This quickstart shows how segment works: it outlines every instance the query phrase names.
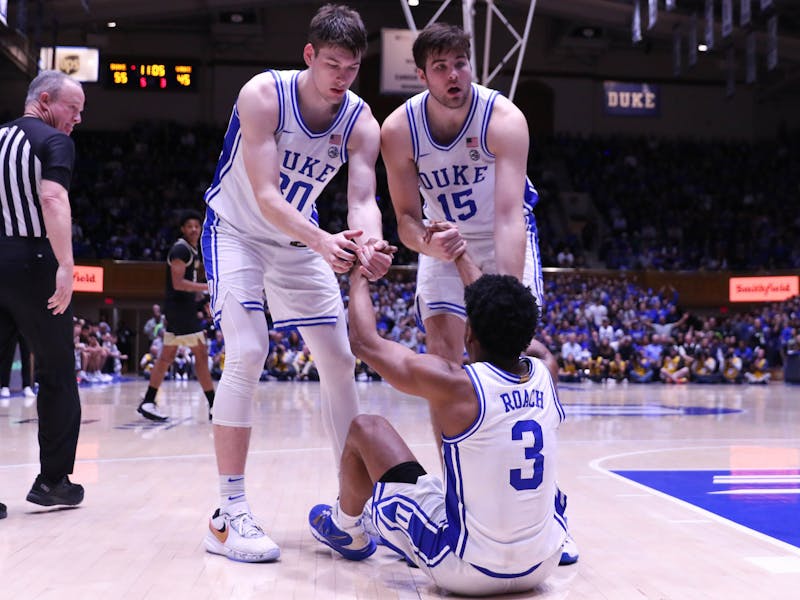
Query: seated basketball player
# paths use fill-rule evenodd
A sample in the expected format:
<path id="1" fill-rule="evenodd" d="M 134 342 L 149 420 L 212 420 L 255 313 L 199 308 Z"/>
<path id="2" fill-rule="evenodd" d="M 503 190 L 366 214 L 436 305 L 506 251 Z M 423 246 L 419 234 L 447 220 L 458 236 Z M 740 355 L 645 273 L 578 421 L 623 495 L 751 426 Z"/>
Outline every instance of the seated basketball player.
<path id="1" fill-rule="evenodd" d="M 339 500 L 332 506 L 321 504 L 311 509 L 309 520 L 314 537 L 352 561 L 366 559 L 376 549 L 361 520 L 362 508 L 371 497 L 372 522 L 386 545 L 428 574 L 439 586 L 451 592 L 484 595 L 529 590 L 545 580 L 559 564 L 567 535 L 563 511 L 566 502 L 556 485 L 557 428 L 565 417 L 554 387 L 555 365 L 548 366 L 540 359 L 523 355 L 537 325 L 537 306 L 532 294 L 516 278 L 505 275 L 484 275 L 465 288 L 466 320 L 465 344 L 472 363 L 466 366 L 433 354 L 420 354 L 378 335 L 367 280 L 355 269 L 351 275 L 349 314 L 352 350 L 399 391 L 424 397 L 429 403 L 433 422 L 440 427 L 446 486 L 436 477 L 426 473 L 402 438 L 384 417 L 360 414 L 351 424 L 341 461 Z"/>

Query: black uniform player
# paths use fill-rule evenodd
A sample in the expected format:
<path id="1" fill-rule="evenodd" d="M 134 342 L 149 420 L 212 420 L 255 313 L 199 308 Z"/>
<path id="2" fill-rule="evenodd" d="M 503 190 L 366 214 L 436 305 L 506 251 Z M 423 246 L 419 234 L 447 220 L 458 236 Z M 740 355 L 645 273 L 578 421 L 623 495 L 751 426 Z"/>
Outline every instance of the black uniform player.
<path id="1" fill-rule="evenodd" d="M 208 365 L 208 356 L 205 334 L 198 313 L 199 301 L 207 290 L 207 284 L 197 281 L 199 266 L 198 242 L 201 231 L 201 217 L 196 211 L 186 211 L 181 215 L 180 224 L 182 236 L 172 247 L 167 258 L 166 296 L 164 304 L 166 323 L 162 349 L 150 375 L 150 384 L 137 410 L 146 418 L 157 421 L 164 421 L 168 417 L 158 410 L 155 402 L 156 394 L 166 374 L 174 362 L 180 346 L 190 347 L 194 357 L 194 370 L 208 401 L 209 407 L 209 418 L 214 399 L 214 388 Z"/>

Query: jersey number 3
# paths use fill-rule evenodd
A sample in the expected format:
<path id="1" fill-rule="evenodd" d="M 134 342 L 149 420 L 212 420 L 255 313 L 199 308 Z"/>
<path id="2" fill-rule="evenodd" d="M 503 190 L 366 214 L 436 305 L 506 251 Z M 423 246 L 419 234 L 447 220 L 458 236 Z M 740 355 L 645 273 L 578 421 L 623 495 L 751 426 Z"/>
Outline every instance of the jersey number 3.
<path id="1" fill-rule="evenodd" d="M 544 457 L 541 453 L 543 446 L 543 439 L 542 430 L 540 424 L 533 420 L 520 420 L 515 423 L 512 429 L 512 440 L 522 440 L 524 433 L 528 432 L 532 434 L 533 440 L 533 445 L 524 447 L 525 460 L 533 460 L 532 467 L 532 476 L 523 478 L 522 469 L 511 469 L 509 475 L 509 481 L 512 487 L 519 491 L 535 489 L 543 482 Z"/>

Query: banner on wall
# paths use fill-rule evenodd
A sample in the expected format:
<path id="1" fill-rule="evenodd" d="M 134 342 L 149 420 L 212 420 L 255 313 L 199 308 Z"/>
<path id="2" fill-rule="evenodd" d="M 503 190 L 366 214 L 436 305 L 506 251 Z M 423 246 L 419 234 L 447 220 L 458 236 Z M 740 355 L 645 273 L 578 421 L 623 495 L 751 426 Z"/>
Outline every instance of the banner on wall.
<path id="1" fill-rule="evenodd" d="M 381 78 L 380 91 L 384 94 L 400 94 L 411 95 L 424 91 L 425 86 L 418 78 L 412 52 L 413 43 L 416 38 L 417 33 L 407 29 L 381 29 Z"/>
<path id="2" fill-rule="evenodd" d="M 75 292 L 103 292 L 104 267 L 99 267 L 85 266 L 75 265 L 73 275 L 73 288 Z"/>
<path id="3" fill-rule="evenodd" d="M 722 14 L 721 29 L 723 38 L 728 37 L 732 34 L 733 28 L 733 15 L 732 0 L 722 0 Z"/>
<path id="4" fill-rule="evenodd" d="M 751 20 L 751 0 L 741 0 L 740 7 L 740 26 L 745 27 L 749 25 Z"/>
<path id="5" fill-rule="evenodd" d="M 634 4 L 634 10 L 632 18 L 632 43 L 638 43 L 642 41 L 641 22 L 641 11 L 640 4 L 638 0 L 636 0 Z"/>
<path id="6" fill-rule="evenodd" d="M 746 76 L 745 80 L 747 84 L 752 84 L 756 82 L 757 73 L 756 58 L 756 36 L 755 32 L 751 31 L 747 34 L 746 41 Z"/>
<path id="7" fill-rule="evenodd" d="M 656 117 L 660 115 L 660 93 L 659 86 L 645 83 L 630 83 L 610 81 L 604 81 L 604 112 L 609 115 L 616 116 L 637 116 Z"/>
<path id="8" fill-rule="evenodd" d="M 713 0 L 706 0 L 705 7 L 705 43 L 709 52 L 714 48 L 714 4 Z"/>
<path id="9" fill-rule="evenodd" d="M 648 21 L 648 31 L 654 28 L 657 22 L 658 14 L 658 0 L 649 0 Z"/>
<path id="10" fill-rule="evenodd" d="M 769 17 L 767 24 L 767 67 L 770 71 L 776 69 L 778 62 L 778 15 L 773 15 Z"/>
<path id="11" fill-rule="evenodd" d="M 764 276 L 762 277 L 731 277 L 729 281 L 729 302 L 778 302 L 786 300 L 800 294 L 800 276 Z"/>

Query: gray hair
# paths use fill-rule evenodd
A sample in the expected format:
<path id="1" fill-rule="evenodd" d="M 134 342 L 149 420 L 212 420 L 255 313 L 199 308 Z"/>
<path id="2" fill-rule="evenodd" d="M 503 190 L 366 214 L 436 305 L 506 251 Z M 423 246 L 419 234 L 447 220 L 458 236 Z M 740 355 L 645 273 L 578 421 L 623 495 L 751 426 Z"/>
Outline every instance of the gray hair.
<path id="1" fill-rule="evenodd" d="M 60 71 L 56 70 L 42 70 L 30 83 L 25 101 L 25 107 L 38 99 L 42 92 L 46 92 L 55 100 L 66 81 L 70 81 L 80 85 L 75 79 Z"/>

